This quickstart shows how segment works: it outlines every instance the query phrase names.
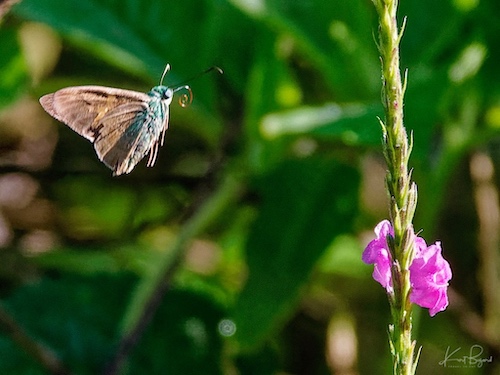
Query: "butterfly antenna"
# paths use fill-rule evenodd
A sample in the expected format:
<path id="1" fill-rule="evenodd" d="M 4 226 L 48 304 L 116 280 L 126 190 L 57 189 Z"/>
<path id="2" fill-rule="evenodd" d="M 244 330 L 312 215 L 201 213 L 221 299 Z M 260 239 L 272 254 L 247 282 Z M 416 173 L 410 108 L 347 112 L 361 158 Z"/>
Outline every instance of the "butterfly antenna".
<path id="1" fill-rule="evenodd" d="M 223 74 L 223 70 L 219 67 L 217 66 L 213 66 L 209 68 L 184 81 L 172 86 L 178 88 L 185 87 L 187 83 L 188 83 L 198 78 L 203 75 L 215 70 L 216 71 L 220 74 Z"/>
<path id="2" fill-rule="evenodd" d="M 179 98 L 179 104 L 183 107 L 190 105 L 193 99 L 192 91 L 190 87 L 187 83 L 193 80 L 198 78 L 203 75 L 215 70 L 220 74 L 223 74 L 223 70 L 217 66 L 213 66 L 184 81 L 173 86 L 173 91 L 174 93 L 182 90 L 186 90 L 188 92 L 184 94 Z"/>
<path id="3" fill-rule="evenodd" d="M 166 74 L 167 74 L 170 69 L 171 68 L 169 63 L 167 63 L 160 80 L 160 85 L 164 84 L 163 83 L 164 78 Z"/>

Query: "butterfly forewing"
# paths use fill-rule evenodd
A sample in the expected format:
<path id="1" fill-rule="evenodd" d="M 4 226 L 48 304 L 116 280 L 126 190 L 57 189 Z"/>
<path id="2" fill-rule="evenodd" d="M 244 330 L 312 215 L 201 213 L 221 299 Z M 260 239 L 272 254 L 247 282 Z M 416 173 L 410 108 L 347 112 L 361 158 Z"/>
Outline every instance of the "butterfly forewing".
<path id="1" fill-rule="evenodd" d="M 110 111 L 123 104 L 135 104 L 139 105 L 150 100 L 149 95 L 135 91 L 96 86 L 79 86 L 61 89 L 52 94 L 46 95 L 40 98 L 40 102 L 44 109 L 51 115 L 60 121 L 65 123 L 78 133 L 90 140 L 94 142 L 96 133 L 95 129 L 99 126 L 99 121 Z"/>

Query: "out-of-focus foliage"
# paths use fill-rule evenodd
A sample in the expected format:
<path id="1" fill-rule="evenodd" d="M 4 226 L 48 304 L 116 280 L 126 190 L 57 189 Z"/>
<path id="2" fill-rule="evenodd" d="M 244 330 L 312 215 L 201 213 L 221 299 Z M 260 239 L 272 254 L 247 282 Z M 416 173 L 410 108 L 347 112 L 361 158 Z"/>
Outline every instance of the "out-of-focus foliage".
<path id="1" fill-rule="evenodd" d="M 370 1 L 199 0 L 195 1 L 139 0 L 23 0 L 0 23 L 0 269 L 2 306 L 32 339 L 51 349 L 73 374 L 100 374 L 115 353 L 117 344 L 148 308 L 147 301 L 167 268 L 179 262 L 179 254 L 171 250 L 186 237 L 189 241 L 153 320 L 126 360 L 122 373 L 215 374 L 324 374 L 350 370 L 364 374 L 385 374 L 391 371 L 386 333 L 389 309 L 383 289 L 377 286 L 359 257 L 375 223 L 387 216 L 380 143 L 380 66 L 374 38 L 376 17 Z M 409 68 L 404 121 L 413 134 L 412 166 L 420 194 L 415 227 L 423 230 L 428 241 L 440 240 L 454 273 L 451 309 L 432 319 L 417 312 L 414 323 L 417 341 L 423 348 L 418 373 L 445 374 L 449 370 L 440 365 L 448 347 L 466 356 L 473 344 L 485 349 L 481 357 L 495 356 L 492 364 L 454 368 L 454 374 L 490 374 L 499 369 L 500 338 L 491 327 L 500 320 L 500 308 L 491 304 L 491 292 L 500 281 L 484 271 L 485 258 L 498 266 L 498 252 L 488 253 L 483 242 L 476 170 L 491 162 L 498 172 L 500 123 L 500 6 L 497 0 L 402 1 L 399 15 L 409 17 L 402 43 L 402 66 Z M 143 160 L 130 175 L 113 178 L 86 140 L 45 114 L 38 103 L 39 96 L 66 86 L 92 84 L 147 91 L 158 82 L 167 62 L 173 67 L 163 82 L 168 85 L 180 84 L 214 64 L 223 68 L 224 75 L 211 73 L 189 82 L 195 96 L 192 105 L 184 109 L 173 100 L 169 131 L 154 168 L 146 168 Z M 0 335 L 0 374 L 44 374 L 44 367 L 3 331 Z M 480 164 L 468 162 L 480 151 L 487 156 Z M 498 174 L 488 180 L 498 198 Z M 463 323 L 478 318 L 484 328 Z"/>

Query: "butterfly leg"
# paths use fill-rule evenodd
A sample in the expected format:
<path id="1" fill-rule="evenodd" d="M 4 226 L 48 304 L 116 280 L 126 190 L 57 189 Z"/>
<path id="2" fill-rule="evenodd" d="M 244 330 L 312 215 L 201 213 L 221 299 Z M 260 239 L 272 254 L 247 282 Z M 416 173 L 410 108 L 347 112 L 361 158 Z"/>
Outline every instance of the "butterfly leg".
<path id="1" fill-rule="evenodd" d="M 155 142 L 153 146 L 151 148 L 149 152 L 149 156 L 147 164 L 147 167 L 152 167 L 155 163 L 157 158 L 159 146 L 158 147 L 158 142 Z"/>

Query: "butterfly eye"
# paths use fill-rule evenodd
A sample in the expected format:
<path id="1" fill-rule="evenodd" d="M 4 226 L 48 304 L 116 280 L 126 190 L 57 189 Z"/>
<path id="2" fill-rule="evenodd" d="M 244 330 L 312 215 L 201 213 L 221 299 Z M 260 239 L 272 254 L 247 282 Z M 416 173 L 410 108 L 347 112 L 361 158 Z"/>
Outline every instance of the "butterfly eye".
<path id="1" fill-rule="evenodd" d="M 173 94 L 173 91 L 170 89 L 166 89 L 168 90 L 165 90 L 162 96 L 162 98 L 163 100 L 172 98 Z"/>

